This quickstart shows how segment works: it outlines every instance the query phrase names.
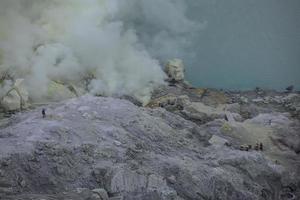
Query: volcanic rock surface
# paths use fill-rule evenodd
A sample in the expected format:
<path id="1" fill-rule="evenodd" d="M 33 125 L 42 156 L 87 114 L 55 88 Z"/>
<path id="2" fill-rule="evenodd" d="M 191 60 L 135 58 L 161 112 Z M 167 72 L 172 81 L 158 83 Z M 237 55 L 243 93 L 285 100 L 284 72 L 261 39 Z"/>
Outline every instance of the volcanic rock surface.
<path id="1" fill-rule="evenodd" d="M 224 92 L 213 90 L 202 90 L 189 87 L 183 84 L 164 87 L 157 91 L 148 107 L 140 107 L 127 100 L 108 97 L 95 97 L 87 95 L 56 104 L 46 106 L 46 119 L 41 116 L 41 107 L 25 111 L 0 120 L 0 199 L 67 200 L 199 200 L 213 199 L 244 200 L 265 199 L 300 199 L 300 149 L 299 94 L 267 92 L 263 94 L 232 92 Z M 256 149 L 256 143 L 264 145 L 262 149 Z M 240 147 L 252 145 L 247 151 Z"/>

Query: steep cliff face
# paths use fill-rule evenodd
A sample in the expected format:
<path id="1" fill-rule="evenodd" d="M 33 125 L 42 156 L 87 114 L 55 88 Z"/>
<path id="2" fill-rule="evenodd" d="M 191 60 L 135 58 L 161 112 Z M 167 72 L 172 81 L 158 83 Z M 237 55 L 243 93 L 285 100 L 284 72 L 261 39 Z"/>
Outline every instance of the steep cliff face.
<path id="1" fill-rule="evenodd" d="M 186 89 L 177 85 L 162 89 L 165 93 L 173 95 L 172 100 L 160 102 L 151 107 L 139 107 L 126 100 L 111 98 L 85 96 L 46 106 L 46 117 L 42 118 L 41 107 L 0 120 L 0 199 L 95 199 L 154 200 L 231 199 L 299 199 L 300 180 L 299 139 L 299 120 L 289 113 L 284 103 L 268 103 L 269 108 L 249 94 L 241 95 L 208 90 L 204 93 L 194 89 Z M 296 99 L 292 101 L 288 94 L 281 94 L 280 99 L 295 105 Z M 256 142 L 264 144 L 262 148 L 256 148 Z M 299 94 L 294 94 L 293 98 L 299 98 Z M 249 145 L 253 147 L 246 150 Z"/>

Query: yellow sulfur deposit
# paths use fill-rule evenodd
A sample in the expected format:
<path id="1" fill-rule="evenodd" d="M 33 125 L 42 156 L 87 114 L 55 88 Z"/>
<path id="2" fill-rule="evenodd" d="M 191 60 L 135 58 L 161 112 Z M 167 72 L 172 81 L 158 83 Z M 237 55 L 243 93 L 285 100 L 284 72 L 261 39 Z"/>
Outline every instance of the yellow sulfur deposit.
<path id="1" fill-rule="evenodd" d="M 232 130 L 232 128 L 229 123 L 224 123 L 221 129 L 222 132 L 231 132 Z"/>
<path id="2" fill-rule="evenodd" d="M 48 87 L 48 95 L 51 100 L 62 100 L 70 98 L 73 98 L 77 96 L 72 92 L 62 83 L 55 81 L 51 81 Z"/>
<path id="3" fill-rule="evenodd" d="M 195 89 L 194 90 L 195 94 L 200 95 L 198 96 L 203 96 L 207 91 L 207 89 L 203 88 L 197 88 Z"/>

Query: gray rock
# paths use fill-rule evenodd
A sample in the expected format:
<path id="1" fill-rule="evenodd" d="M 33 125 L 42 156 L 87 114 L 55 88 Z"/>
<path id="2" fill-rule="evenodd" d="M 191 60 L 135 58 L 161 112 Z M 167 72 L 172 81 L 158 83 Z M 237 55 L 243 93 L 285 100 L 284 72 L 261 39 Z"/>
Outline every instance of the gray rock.
<path id="1" fill-rule="evenodd" d="M 11 187 L 0 187 L 0 196 L 3 195 L 13 194 L 14 192 L 13 193 L 13 188 Z"/>
<path id="2" fill-rule="evenodd" d="M 147 178 L 143 175 L 141 175 L 131 171 L 122 169 L 117 169 L 113 174 L 108 185 L 107 186 L 108 191 L 112 193 L 115 193 L 128 192 L 126 193 L 135 192 L 141 191 L 147 188 Z"/>
<path id="3" fill-rule="evenodd" d="M 93 197 L 93 192 L 90 190 L 86 188 L 77 188 L 75 191 L 80 198 L 84 200 L 90 200 L 90 199 L 94 200 L 98 200 L 97 197 Z"/>
<path id="4" fill-rule="evenodd" d="M 222 146 L 229 143 L 228 140 L 227 140 L 224 138 L 214 135 L 213 135 L 211 139 L 210 138 L 209 143 L 213 145 Z"/>
<path id="5" fill-rule="evenodd" d="M 49 105 L 49 116 L 46 120 L 40 117 L 40 109 L 30 111 L 18 114 L 6 125 L 0 127 L 1 134 L 6 132 L 5 137 L 0 137 L 0 159 L 3 183 L 12 183 L 0 187 L 0 196 L 4 194 L 6 199 L 68 199 L 77 200 L 88 199 L 159 200 L 226 199 L 234 200 L 245 199 L 278 199 L 291 193 L 299 197 L 299 157 L 293 149 L 299 147 L 290 141 L 297 141 L 299 137 L 299 121 L 291 116 L 283 114 L 280 109 L 276 112 L 262 113 L 262 109 L 258 105 L 248 104 L 239 105 L 238 112 L 229 111 L 222 105 L 212 107 L 203 103 L 187 102 L 184 109 L 204 119 L 202 124 L 182 118 L 182 112 L 170 112 L 163 108 L 147 108 L 139 107 L 127 101 L 114 98 L 84 96 L 54 105 Z M 255 144 L 257 138 L 263 140 L 265 147 L 264 151 L 241 151 L 237 148 L 242 144 Z M 250 112 L 249 119 L 244 121 L 237 121 L 232 113 L 242 114 L 243 108 Z M 287 186 L 294 188 L 293 191 L 285 191 Z M 225 118 L 226 112 L 230 112 L 232 116 Z M 231 147 L 223 146 L 227 142 L 231 142 Z M 90 188 L 102 188 L 94 191 Z M 271 126 L 267 123 L 271 118 Z M 292 138 L 287 141 L 283 138 Z M 23 185 L 22 180 L 26 181 Z M 81 116 L 86 113 L 85 117 Z"/>
<path id="6" fill-rule="evenodd" d="M 108 194 L 107 194 L 106 190 L 102 188 L 100 188 L 96 189 L 92 190 L 92 191 L 95 195 L 99 197 L 99 200 L 109 200 Z"/>
<path id="7" fill-rule="evenodd" d="M 122 196 L 115 196 L 117 197 L 112 197 L 108 199 L 110 200 L 124 200 L 124 197 Z"/>

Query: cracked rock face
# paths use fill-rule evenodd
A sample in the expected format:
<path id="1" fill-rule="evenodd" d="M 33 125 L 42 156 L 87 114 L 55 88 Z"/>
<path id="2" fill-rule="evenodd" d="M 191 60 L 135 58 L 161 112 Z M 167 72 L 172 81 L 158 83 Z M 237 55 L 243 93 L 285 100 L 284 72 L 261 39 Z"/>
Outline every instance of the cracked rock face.
<path id="1" fill-rule="evenodd" d="M 17 79 L 15 82 L 7 92 L 6 95 L 2 96 L 0 96 L 0 107 L 7 111 L 14 111 L 26 108 L 28 103 L 29 96 L 27 90 L 24 88 L 23 83 L 23 79 Z"/>
<path id="2" fill-rule="evenodd" d="M 200 103 L 184 104 L 190 106 L 182 109 L 189 111 L 193 105 L 193 112 L 199 115 L 206 112 L 204 123 L 189 120 L 176 110 L 168 111 L 164 108 L 141 108 L 128 101 L 114 98 L 94 97 L 88 95 L 56 104 L 47 106 L 46 118 L 42 117 L 40 108 L 18 114 L 8 119 L 0 120 L 0 199 L 39 199 L 110 200 L 163 200 L 226 199 L 230 200 L 251 199 L 299 199 L 300 175 L 299 145 L 299 121 L 288 114 L 276 113 L 261 114 L 249 120 L 242 119 L 237 121 L 227 116 L 229 109 L 220 111 Z M 264 143 L 263 152 L 252 148 L 245 152 L 239 149 L 239 145 L 250 144 L 255 145 L 257 139 Z M 240 114 L 240 106 L 224 106 L 237 111 L 232 113 Z M 207 119 L 207 115 L 214 116 Z"/>

